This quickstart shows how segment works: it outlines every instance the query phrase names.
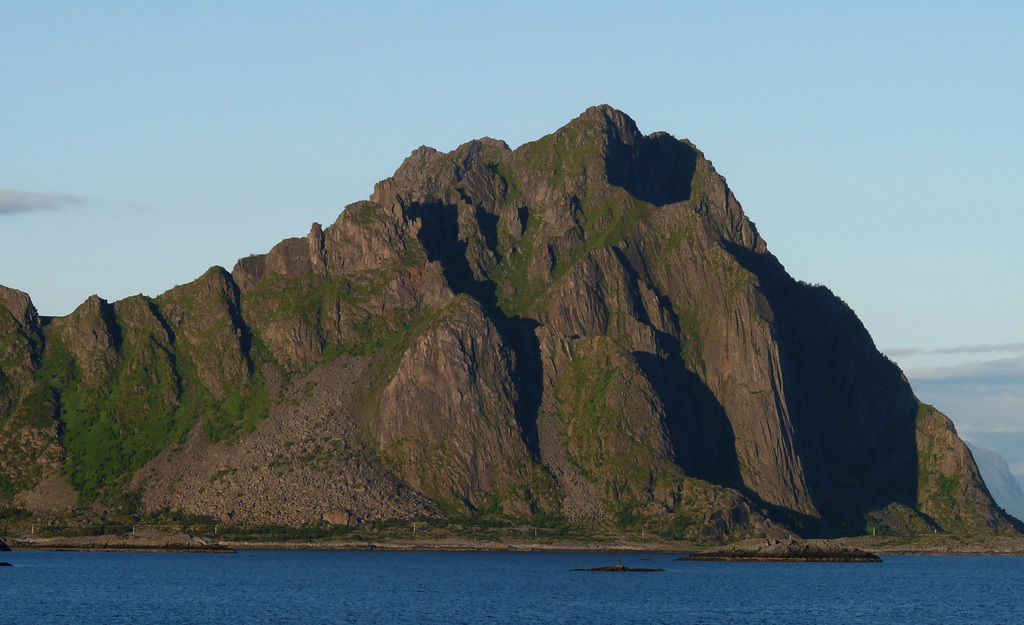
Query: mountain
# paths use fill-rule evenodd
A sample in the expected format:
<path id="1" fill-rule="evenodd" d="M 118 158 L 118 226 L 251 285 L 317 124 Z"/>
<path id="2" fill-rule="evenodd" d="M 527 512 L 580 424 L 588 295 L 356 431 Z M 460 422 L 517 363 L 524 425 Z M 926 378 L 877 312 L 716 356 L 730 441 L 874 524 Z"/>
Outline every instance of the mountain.
<path id="1" fill-rule="evenodd" d="M 417 518 L 492 519 L 646 530 L 677 538 L 719 538 L 763 534 L 773 523 L 801 533 L 886 531 L 1013 532 L 1013 523 L 992 501 L 969 452 L 946 417 L 918 402 L 902 372 L 879 352 L 853 311 L 826 288 L 795 281 L 772 254 L 711 162 L 689 142 L 661 132 L 643 136 L 627 115 L 602 105 L 589 109 L 557 132 L 513 150 L 497 139 L 474 140 L 447 154 L 421 146 L 365 200 L 348 206 L 333 225 L 282 241 L 266 254 L 241 259 L 230 273 L 218 267 L 155 298 L 140 295 L 112 303 L 93 296 L 66 318 L 39 318 L 25 293 L 0 289 L 0 492 L 12 505 L 51 514 L 168 511 L 248 525 L 303 525 Z"/>
<path id="2" fill-rule="evenodd" d="M 1006 460 L 995 451 L 969 443 L 969 447 L 981 473 L 996 503 L 1002 507 L 1010 514 L 1019 519 L 1024 519 L 1024 493 L 1019 482 L 1012 473 Z"/>

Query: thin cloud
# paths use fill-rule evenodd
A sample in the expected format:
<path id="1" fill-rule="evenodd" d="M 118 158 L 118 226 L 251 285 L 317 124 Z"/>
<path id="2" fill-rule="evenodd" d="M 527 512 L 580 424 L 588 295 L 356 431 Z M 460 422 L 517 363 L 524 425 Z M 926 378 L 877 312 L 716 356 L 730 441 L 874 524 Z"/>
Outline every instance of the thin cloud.
<path id="1" fill-rule="evenodd" d="M 1024 351 L 1024 342 L 1017 342 L 1013 343 L 968 345 L 933 349 L 928 350 L 917 348 L 895 348 L 883 351 L 891 357 L 898 357 L 928 354 L 978 354 L 998 352 L 1015 352 Z"/>
<path id="2" fill-rule="evenodd" d="M 996 352 L 1009 352 L 1024 351 L 1024 342 L 1016 343 L 975 345 L 970 345 L 938 349 L 932 351 L 932 353 L 941 354 L 956 354 L 965 353 L 972 354 Z"/>
<path id="3" fill-rule="evenodd" d="M 972 422 L 968 422 L 963 425 L 957 425 L 957 431 L 962 437 L 972 439 L 968 442 L 973 442 L 979 435 L 1018 436 L 1024 436 L 1024 423 L 1009 423 L 1003 422 L 985 423 L 977 424 Z"/>
<path id="4" fill-rule="evenodd" d="M 895 348 L 893 349 L 889 349 L 883 350 L 886 355 L 892 357 L 897 357 L 917 355 L 924 353 L 928 353 L 926 351 L 918 348 Z"/>
<path id="5" fill-rule="evenodd" d="M 85 204 L 86 199 L 82 197 L 68 194 L 42 193 L 26 192 L 8 189 L 0 189 L 0 215 L 6 215 L 19 213 L 60 210 Z"/>
<path id="6" fill-rule="evenodd" d="M 1024 475 L 1024 461 L 1019 462 L 1009 463 L 1011 473 L 1013 473 L 1019 478 Z"/>
<path id="7" fill-rule="evenodd" d="M 1024 356 L 1011 358 L 974 362 L 943 366 L 911 368 L 906 371 L 906 376 L 912 380 L 941 380 L 951 382 L 994 385 L 1013 384 L 1024 384 Z"/>

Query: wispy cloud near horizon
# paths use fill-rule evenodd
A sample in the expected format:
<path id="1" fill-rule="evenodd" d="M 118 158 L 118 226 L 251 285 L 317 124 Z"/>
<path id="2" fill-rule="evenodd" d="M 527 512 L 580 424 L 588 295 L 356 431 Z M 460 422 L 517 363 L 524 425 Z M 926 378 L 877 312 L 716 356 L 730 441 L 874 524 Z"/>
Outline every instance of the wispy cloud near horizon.
<path id="1" fill-rule="evenodd" d="M 84 197 L 68 194 L 27 192 L 9 189 L 0 189 L 0 215 L 8 215 L 20 213 L 44 211 L 54 211 L 82 205 L 87 201 Z"/>
<path id="2" fill-rule="evenodd" d="M 949 365 L 911 368 L 906 371 L 915 393 L 923 402 L 934 405 L 953 420 L 958 431 L 964 438 L 998 452 L 1010 463 L 1014 473 L 1024 480 L 1024 355 L 1014 357 Z"/>
<path id="3" fill-rule="evenodd" d="M 959 435 L 970 442 L 972 442 L 984 436 L 999 436 L 1024 437 L 1024 423 L 989 422 L 985 423 L 968 422 L 965 424 L 956 426 Z"/>
<path id="4" fill-rule="evenodd" d="M 1015 343 L 992 344 L 966 345 L 952 347 L 932 349 L 908 348 L 896 348 L 881 351 L 892 357 L 894 357 L 934 354 L 948 355 L 955 354 L 979 354 L 999 352 L 1015 352 L 1024 351 L 1024 342 L 1013 342 Z"/>
<path id="5" fill-rule="evenodd" d="M 1009 463 L 1011 473 L 1013 473 L 1019 478 L 1024 476 L 1024 461 L 1021 462 Z"/>
<path id="6" fill-rule="evenodd" d="M 1024 385 L 1024 356 L 1009 358 L 971 362 L 952 365 L 908 368 L 905 372 L 908 378 L 912 380 L 940 380 L 960 383 L 997 385 L 1010 383 Z"/>

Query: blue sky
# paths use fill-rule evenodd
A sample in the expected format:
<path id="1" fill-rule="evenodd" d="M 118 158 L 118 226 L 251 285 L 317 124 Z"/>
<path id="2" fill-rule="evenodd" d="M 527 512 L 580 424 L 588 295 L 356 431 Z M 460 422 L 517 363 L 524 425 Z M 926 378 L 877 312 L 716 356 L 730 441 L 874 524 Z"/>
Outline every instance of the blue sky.
<path id="1" fill-rule="evenodd" d="M 593 104 L 608 103 L 631 115 L 644 132 L 663 130 L 696 142 L 724 176 L 774 252 L 797 279 L 827 285 L 857 311 L 880 348 L 904 367 L 921 397 L 949 413 L 963 434 L 1001 452 L 1024 476 L 1024 222 L 1020 211 L 1024 190 L 1024 3 L 786 3 L 587 2 L 463 3 L 226 2 L 38 3 L 0 2 L 0 283 L 29 292 L 42 314 L 65 315 L 93 292 L 111 301 L 139 292 L 154 295 L 195 278 L 211 265 L 232 266 L 238 257 L 267 250 L 283 237 L 304 235 L 313 221 L 332 223 L 345 204 L 364 198 L 421 143 L 446 151 L 474 137 L 493 136 L 515 146 L 553 131 Z"/>

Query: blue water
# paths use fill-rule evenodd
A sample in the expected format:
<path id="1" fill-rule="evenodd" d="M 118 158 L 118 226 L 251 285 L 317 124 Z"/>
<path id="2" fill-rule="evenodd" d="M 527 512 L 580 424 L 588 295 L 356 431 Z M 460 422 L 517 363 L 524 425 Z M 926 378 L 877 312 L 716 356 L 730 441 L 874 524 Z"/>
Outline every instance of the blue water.
<path id="1" fill-rule="evenodd" d="M 721 623 L 837 624 L 844 623 L 982 623 L 1005 624 L 1024 622 L 1024 557 L 888 557 L 880 564 L 676 562 L 672 555 L 624 555 L 620 560 L 628 566 L 666 569 L 665 573 L 585 573 L 570 570 L 618 563 L 621 556 L 604 554 L 272 551 L 268 550 L 232 554 L 176 554 L 21 552 L 0 553 L 0 560 L 15 565 L 0 568 L 0 623 L 35 624 L 89 623 L 108 624 L 237 623 L 251 625 L 278 623 L 666 623 L 678 624 Z"/>

